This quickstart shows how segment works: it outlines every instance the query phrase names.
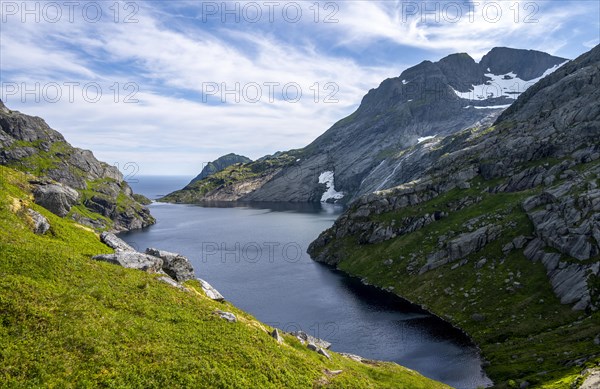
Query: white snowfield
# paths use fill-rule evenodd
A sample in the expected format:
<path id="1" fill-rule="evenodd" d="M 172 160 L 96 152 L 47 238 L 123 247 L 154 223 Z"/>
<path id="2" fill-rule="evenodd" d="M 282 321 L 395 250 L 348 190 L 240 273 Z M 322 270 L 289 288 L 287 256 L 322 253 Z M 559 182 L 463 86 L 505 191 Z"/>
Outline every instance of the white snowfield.
<path id="1" fill-rule="evenodd" d="M 418 138 L 418 142 L 419 144 L 435 138 L 437 136 L 435 135 L 433 136 L 427 136 Z"/>
<path id="2" fill-rule="evenodd" d="M 337 192 L 334 188 L 334 171 L 326 171 L 321 173 L 319 177 L 319 184 L 326 184 L 327 190 L 323 194 L 321 198 L 321 202 L 326 202 L 330 199 L 338 200 L 344 197 L 344 192 Z"/>
<path id="3" fill-rule="evenodd" d="M 491 73 L 484 74 L 492 80 L 480 85 L 473 85 L 470 91 L 466 92 L 461 92 L 454 90 L 455 94 L 461 98 L 471 100 L 485 100 L 493 98 L 503 97 L 510 98 L 515 100 L 530 87 L 568 62 L 567 61 L 546 70 L 543 75 L 535 79 L 527 81 L 520 79 L 513 72 L 501 75 L 495 75 Z M 490 108 L 492 107 L 474 107 L 479 109 Z M 499 108 L 500 106 L 495 107 Z"/>

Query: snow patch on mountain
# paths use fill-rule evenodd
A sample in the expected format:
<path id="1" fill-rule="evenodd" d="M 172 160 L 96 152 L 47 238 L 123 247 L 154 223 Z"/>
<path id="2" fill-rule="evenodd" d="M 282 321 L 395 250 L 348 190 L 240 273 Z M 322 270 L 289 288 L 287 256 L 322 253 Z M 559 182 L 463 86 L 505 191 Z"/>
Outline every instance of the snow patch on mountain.
<path id="1" fill-rule="evenodd" d="M 460 92 L 454 89 L 454 93 L 461 98 L 471 100 L 484 100 L 501 97 L 516 99 L 530 87 L 568 62 L 567 61 L 546 70 L 540 77 L 527 81 L 521 79 L 513 72 L 501 75 L 497 75 L 490 73 L 486 73 L 485 76 L 492 79 L 481 85 L 473 85 L 470 91 L 466 92 Z"/>
<path id="2" fill-rule="evenodd" d="M 473 108 L 478 109 L 505 109 L 509 107 L 510 107 L 511 104 L 507 104 L 509 105 L 504 105 L 486 106 L 473 106 Z"/>
<path id="3" fill-rule="evenodd" d="M 435 135 L 433 136 L 427 136 L 418 138 L 418 142 L 419 144 L 435 138 L 437 136 Z"/>
<path id="4" fill-rule="evenodd" d="M 337 192 L 334 188 L 334 171 L 326 171 L 321 173 L 319 177 L 319 184 L 325 184 L 327 189 L 323 194 L 321 198 L 321 202 L 326 202 L 331 199 L 334 200 L 338 200 L 344 197 L 344 192 Z"/>

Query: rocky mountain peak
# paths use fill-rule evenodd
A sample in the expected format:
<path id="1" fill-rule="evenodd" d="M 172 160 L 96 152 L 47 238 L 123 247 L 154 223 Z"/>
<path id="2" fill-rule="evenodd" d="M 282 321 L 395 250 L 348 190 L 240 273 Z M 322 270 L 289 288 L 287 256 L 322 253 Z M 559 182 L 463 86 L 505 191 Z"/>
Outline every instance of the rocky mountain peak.
<path id="1" fill-rule="evenodd" d="M 301 158 L 295 158 L 282 166 L 275 156 L 265 158 L 262 162 L 272 161 L 278 167 L 265 170 L 265 181 L 253 186 L 251 193 L 241 193 L 233 198 L 249 201 L 319 201 L 325 189 L 319 181 L 321 174 L 332 171 L 335 176 L 335 191 L 345 195 L 337 201 L 349 201 L 363 194 L 392 187 L 404 182 L 418 172 L 418 167 L 407 166 L 401 161 L 410 148 L 423 142 L 424 148 L 435 145 L 434 139 L 450 135 L 471 127 L 483 127 L 492 124 L 501 112 L 516 100 L 521 93 L 536 82 L 538 78 L 555 70 L 567 60 L 536 51 L 505 48 L 494 48 L 478 63 L 466 53 L 452 54 L 436 62 L 427 60 L 405 70 L 397 77 L 387 79 L 366 94 L 356 112 L 338 122 L 304 149 L 300 150 Z M 230 189 L 223 189 L 224 193 L 230 198 Z M 292 183 L 288 176 L 296 177 Z M 219 193 L 210 193 L 218 198 Z"/>
<path id="2" fill-rule="evenodd" d="M 6 107 L 2 101 L 1 99 L 0 102 L 0 112 L 7 114 L 11 113 L 10 112 L 10 110 Z"/>
<path id="3" fill-rule="evenodd" d="M 527 50 L 502 47 L 495 47 L 483 57 L 479 64 L 486 72 L 498 75 L 513 73 L 519 78 L 526 81 L 530 81 L 541 76 L 549 69 L 555 66 L 565 63 L 568 59 L 558 57 L 542 52 L 534 50 Z"/>

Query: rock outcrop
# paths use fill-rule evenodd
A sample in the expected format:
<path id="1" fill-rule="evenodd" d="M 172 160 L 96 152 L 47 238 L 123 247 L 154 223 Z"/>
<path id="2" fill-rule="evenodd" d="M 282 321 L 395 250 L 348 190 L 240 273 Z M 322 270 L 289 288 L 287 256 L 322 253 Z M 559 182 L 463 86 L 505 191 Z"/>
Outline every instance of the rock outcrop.
<path id="1" fill-rule="evenodd" d="M 62 217 L 70 217 L 81 223 L 97 229 L 131 230 L 146 227 L 155 222 L 148 209 L 136 201 L 131 189 L 117 168 L 97 160 L 91 151 L 78 149 L 71 146 L 60 133 L 50 128 L 43 119 L 26 115 L 16 111 L 11 111 L 0 101 L 0 164 L 30 173 L 37 177 L 32 183 L 36 186 L 34 194 L 37 203 Z M 89 213 L 70 209 L 75 205 L 81 205 L 99 216 L 91 218 Z"/>
<path id="2" fill-rule="evenodd" d="M 419 272 L 421 274 L 454 261 L 465 258 L 472 254 L 480 251 L 488 244 L 499 238 L 502 231 L 501 227 L 494 225 L 486 225 L 473 232 L 469 232 L 461 234 L 449 242 L 444 249 L 430 254 L 427 258 L 427 263 L 423 266 Z"/>
<path id="3" fill-rule="evenodd" d="M 163 260 L 162 270 L 175 280 L 179 282 L 184 282 L 195 278 L 193 267 L 187 258 L 182 255 L 152 248 L 148 248 L 145 253 L 159 258 Z"/>
<path id="4" fill-rule="evenodd" d="M 70 211 L 72 206 L 77 203 L 79 196 L 78 192 L 67 186 L 58 183 L 54 184 L 44 184 L 36 185 L 33 190 L 34 200 L 37 204 L 47 209 L 51 212 L 61 217 L 65 217 Z"/>
<path id="5" fill-rule="evenodd" d="M 97 255 L 93 257 L 94 260 L 106 262 L 128 268 L 140 270 L 148 272 L 157 272 L 162 269 L 163 261 L 159 258 L 134 251 L 118 251 L 113 254 L 105 254 Z"/>
<path id="6" fill-rule="evenodd" d="M 33 230 L 35 234 L 41 235 L 45 234 L 50 228 L 50 224 L 46 218 L 38 212 L 31 209 L 28 209 L 27 211 L 33 223 Z"/>
<path id="7" fill-rule="evenodd" d="M 202 279 L 198 278 L 197 280 L 199 281 L 203 290 L 207 297 L 208 297 L 213 300 L 218 301 L 224 301 L 225 299 L 218 290 L 217 290 L 210 284 L 206 281 Z"/>
<path id="8" fill-rule="evenodd" d="M 111 232 L 105 232 L 100 235 L 101 241 L 115 250 L 115 254 L 105 254 L 94 256 L 94 260 L 107 262 L 118 265 L 123 267 L 136 269 L 148 272 L 165 274 L 156 279 L 184 291 L 190 291 L 182 284 L 186 281 L 196 279 L 194 270 L 190 261 L 184 256 L 179 254 L 153 248 L 147 248 L 145 253 L 141 253 Z M 224 297 L 217 290 L 204 280 L 197 278 L 202 289 L 208 298 L 218 301 L 225 301 Z"/>
<path id="9" fill-rule="evenodd" d="M 303 344 L 305 343 L 309 345 L 311 344 L 317 347 L 324 349 L 328 349 L 331 347 L 331 343 L 327 341 L 313 336 L 303 331 L 294 331 L 289 334 L 294 336 L 300 340 Z"/>
<path id="10" fill-rule="evenodd" d="M 134 248 L 118 237 L 112 233 L 108 232 L 104 232 L 99 236 L 102 242 L 116 251 L 136 251 Z"/>

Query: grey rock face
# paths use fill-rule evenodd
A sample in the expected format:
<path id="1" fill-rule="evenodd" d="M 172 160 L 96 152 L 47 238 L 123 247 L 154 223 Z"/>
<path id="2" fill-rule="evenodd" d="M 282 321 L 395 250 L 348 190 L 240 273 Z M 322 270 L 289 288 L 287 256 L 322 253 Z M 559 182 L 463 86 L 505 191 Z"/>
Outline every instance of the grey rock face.
<path id="1" fill-rule="evenodd" d="M 500 236 L 502 230 L 499 226 L 489 225 L 480 228 L 473 232 L 461 234 L 457 237 L 448 243 L 446 248 L 437 252 L 430 254 L 427 259 L 427 263 L 420 269 L 419 273 L 421 274 L 439 267 L 459 259 L 464 258 L 483 249 L 486 245 L 494 241 Z"/>
<path id="2" fill-rule="evenodd" d="M 146 254 L 161 258 L 163 263 L 162 270 L 178 282 L 184 282 L 195 278 L 193 267 L 187 258 L 179 254 L 151 248 L 146 248 Z"/>
<path id="3" fill-rule="evenodd" d="M 334 265 L 340 262 L 338 239 L 352 237 L 359 244 L 372 244 L 393 237 L 394 230 L 401 222 L 383 224 L 374 216 L 397 212 L 424 203 L 452 190 L 465 187 L 475 177 L 480 176 L 485 180 L 499 180 L 495 187 L 482 188 L 482 193 L 518 192 L 539 187 L 539 194 L 525 200 L 522 206 L 534 226 L 535 236 L 531 238 L 520 236 L 504 246 L 506 254 L 513 250 L 523 250 L 527 258 L 544 263 L 550 284 L 563 303 L 572 305 L 574 309 L 595 309 L 588 282 L 590 275 L 598 275 L 600 248 L 600 197 L 599 188 L 600 167 L 593 162 L 600 160 L 600 105 L 600 45 L 564 66 L 529 89 L 488 129 L 463 131 L 440 140 L 435 147 L 425 151 L 403 156 L 403 167 L 419 165 L 421 169 L 411 182 L 363 196 L 354 201 L 329 230 L 322 233 L 308 248 L 312 259 Z M 422 254 L 428 260 L 421 273 L 478 251 L 501 236 L 492 222 L 485 227 L 473 224 L 473 230 L 439 241 L 440 251 Z M 415 257 L 406 269 L 412 274 L 418 261 Z M 486 261 L 481 260 L 474 267 L 484 266 Z M 366 231 L 375 239 L 363 238 Z M 455 206 L 445 205 L 447 209 L 454 210 Z"/>
<path id="4" fill-rule="evenodd" d="M 218 301 L 224 301 L 225 299 L 218 290 L 217 290 L 205 280 L 198 278 L 198 282 L 199 281 L 204 292 L 210 299 Z"/>
<path id="5" fill-rule="evenodd" d="M 41 235 L 45 234 L 50 228 L 50 224 L 46 218 L 38 212 L 31 209 L 28 209 L 27 211 L 33 222 L 33 230 L 35 234 Z"/>
<path id="6" fill-rule="evenodd" d="M 34 198 L 36 203 L 42 206 L 58 216 L 63 217 L 68 214 L 72 206 L 76 204 L 79 197 L 78 192 L 71 188 L 60 184 L 48 184 L 44 185 L 40 185 L 35 187 L 33 191 Z"/>
<path id="7" fill-rule="evenodd" d="M 523 206 L 528 212 L 529 217 L 533 224 L 537 238 L 528 245 L 524 252 L 529 259 L 543 262 L 554 291 L 563 304 L 573 304 L 573 309 L 580 310 L 588 308 L 591 304 L 591 288 L 588 284 L 588 278 L 593 275 L 598 276 L 599 263 L 582 263 L 600 254 L 600 242 L 595 237 L 595 232 L 600 224 L 600 192 L 596 189 L 586 191 L 581 188 L 590 187 L 582 175 L 577 179 L 564 184 L 547 189 L 540 194 L 525 200 Z M 566 262 L 562 259 L 569 257 L 583 262 L 581 263 Z M 558 252 L 546 252 L 551 250 L 558 250 Z"/>
<path id="8" fill-rule="evenodd" d="M 109 254 L 95 255 L 92 259 L 106 262 L 118 265 L 127 268 L 135 269 L 150 272 L 157 272 L 161 270 L 163 263 L 161 259 L 157 257 L 133 251 L 119 251 L 113 254 Z"/>

